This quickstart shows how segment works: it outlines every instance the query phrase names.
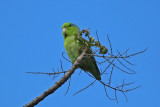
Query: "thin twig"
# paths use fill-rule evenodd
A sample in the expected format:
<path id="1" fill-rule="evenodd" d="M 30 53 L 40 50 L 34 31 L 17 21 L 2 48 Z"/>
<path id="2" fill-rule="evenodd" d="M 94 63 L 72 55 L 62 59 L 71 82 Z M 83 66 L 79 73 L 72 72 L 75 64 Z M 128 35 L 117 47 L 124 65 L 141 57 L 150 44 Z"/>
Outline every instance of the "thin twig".
<path id="1" fill-rule="evenodd" d="M 109 80 L 109 86 L 111 83 L 111 79 L 114 67 L 113 65 L 112 68 Z"/>
<path id="2" fill-rule="evenodd" d="M 115 90 L 115 98 L 118 104 L 117 94 L 117 90 Z"/>
<path id="3" fill-rule="evenodd" d="M 126 66 L 117 58 L 117 60 L 122 66 L 131 71 L 134 73 L 137 73 L 135 71 L 131 69 Z"/>
<path id="4" fill-rule="evenodd" d="M 106 59 L 109 63 L 110 63 L 115 67 L 121 71 L 128 74 L 136 74 L 134 73 L 130 73 L 120 68 L 113 63 L 109 61 Z"/>
<path id="5" fill-rule="evenodd" d="M 126 102 L 128 102 L 128 99 L 125 93 L 123 92 L 122 92 L 126 99 Z"/>
<path id="6" fill-rule="evenodd" d="M 132 65 L 136 65 L 132 63 L 127 60 L 123 57 L 123 54 L 125 54 L 129 49 L 128 50 L 122 54 L 120 54 L 120 53 L 117 49 L 117 51 L 120 55 L 124 61 L 125 61 L 129 64 Z"/>
<path id="7" fill-rule="evenodd" d="M 129 58 L 131 56 L 133 56 L 143 53 L 148 50 L 147 48 L 142 51 L 129 55 L 128 54 Z"/>
<path id="8" fill-rule="evenodd" d="M 113 55 L 111 42 L 110 43 L 109 35 L 107 35 L 107 38 L 109 42 L 111 53 L 111 55 Z"/>
<path id="9" fill-rule="evenodd" d="M 98 35 L 98 31 L 96 29 L 96 34 L 98 42 L 100 43 Z"/>
<path id="10" fill-rule="evenodd" d="M 120 56 L 118 57 L 111 54 L 110 53 L 111 56 L 98 55 L 93 55 L 97 57 L 108 58 L 131 58 L 129 57 L 133 56 L 143 53 L 147 51 L 147 48 L 142 51 L 132 54 L 125 56 Z"/>
<path id="11" fill-rule="evenodd" d="M 50 73 L 38 72 L 27 72 L 25 73 L 37 74 L 45 74 L 50 76 L 51 75 L 59 74 L 68 72 L 66 71 L 62 71 L 64 72 L 58 72 Z"/>
<path id="12" fill-rule="evenodd" d="M 105 86 L 104 87 L 106 96 L 111 100 L 117 100 L 115 99 L 110 98 L 108 94 Z"/>
<path id="13" fill-rule="evenodd" d="M 94 85 L 94 82 L 97 80 L 95 80 L 92 82 L 84 88 L 80 90 L 74 94 L 72 95 L 74 96 L 79 93 L 90 87 L 93 83 Z"/>
<path id="14" fill-rule="evenodd" d="M 70 87 L 71 77 L 69 78 L 69 82 L 67 90 L 65 94 L 65 96 L 68 92 Z"/>
<path id="15" fill-rule="evenodd" d="M 67 59 L 64 55 L 64 53 L 65 53 L 67 52 L 62 52 L 62 57 L 69 62 L 72 63 L 71 61 Z"/>

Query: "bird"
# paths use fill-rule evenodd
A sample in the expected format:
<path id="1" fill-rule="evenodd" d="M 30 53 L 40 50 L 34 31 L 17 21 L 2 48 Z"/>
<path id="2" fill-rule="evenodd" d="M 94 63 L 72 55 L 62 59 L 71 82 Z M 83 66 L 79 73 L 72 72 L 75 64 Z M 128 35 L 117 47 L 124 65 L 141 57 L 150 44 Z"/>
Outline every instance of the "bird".
<path id="1" fill-rule="evenodd" d="M 73 64 L 76 60 L 81 54 L 86 47 L 85 43 L 80 42 L 82 41 L 86 41 L 84 42 L 88 41 L 84 39 L 81 35 L 81 34 L 80 30 L 78 26 L 72 23 L 68 22 L 66 23 L 64 23 L 62 27 L 62 34 L 64 38 L 64 46 L 67 53 L 67 54 L 72 62 Z M 94 56 L 87 56 L 89 57 L 85 57 L 84 62 L 79 65 L 79 68 L 85 71 L 86 72 L 88 72 L 92 74 L 95 78 L 95 79 L 100 80 L 101 80 L 100 70 L 99 72 L 99 70 L 95 59 Z M 93 52 L 90 46 L 88 51 L 87 49 L 87 54 L 92 54 Z"/>

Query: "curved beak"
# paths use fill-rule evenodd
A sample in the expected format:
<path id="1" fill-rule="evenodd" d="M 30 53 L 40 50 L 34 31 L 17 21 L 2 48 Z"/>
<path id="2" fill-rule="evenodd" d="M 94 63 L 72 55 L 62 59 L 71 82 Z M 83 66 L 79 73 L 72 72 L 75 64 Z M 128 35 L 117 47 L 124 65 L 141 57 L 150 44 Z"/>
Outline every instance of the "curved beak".
<path id="1" fill-rule="evenodd" d="M 66 28 L 62 28 L 64 29 L 62 31 L 65 36 L 66 33 Z"/>
<path id="2" fill-rule="evenodd" d="M 62 32 L 64 37 L 65 39 L 67 35 L 66 32 L 66 28 L 63 28 Z"/>

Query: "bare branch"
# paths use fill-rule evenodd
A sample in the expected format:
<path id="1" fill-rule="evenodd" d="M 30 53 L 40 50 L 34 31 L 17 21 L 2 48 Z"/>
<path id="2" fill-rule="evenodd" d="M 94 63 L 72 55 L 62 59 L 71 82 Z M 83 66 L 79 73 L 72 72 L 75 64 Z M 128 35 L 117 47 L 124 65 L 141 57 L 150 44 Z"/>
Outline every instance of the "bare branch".
<path id="1" fill-rule="evenodd" d="M 102 54 L 101 51 L 101 49 L 96 50 L 96 51 L 90 54 L 87 53 L 87 49 L 86 48 L 83 52 L 77 59 L 71 68 L 67 71 L 64 71 L 63 69 L 62 62 L 60 59 L 61 67 L 61 72 L 54 72 L 54 70 L 53 69 L 53 73 L 34 72 L 26 72 L 29 73 L 36 74 L 40 74 L 53 75 L 55 79 L 59 74 L 64 73 L 64 76 L 58 81 L 50 88 L 41 95 L 37 97 L 32 101 L 24 106 L 25 107 L 31 107 L 38 104 L 40 102 L 49 95 L 53 93 L 59 88 L 69 79 L 69 84 L 66 92 L 65 95 L 67 94 L 70 87 L 71 77 L 71 76 L 78 67 L 80 63 L 81 64 L 92 57 L 93 56 L 100 57 L 98 58 L 103 58 L 102 62 L 98 63 L 100 62 L 96 61 L 98 64 L 99 65 L 103 63 L 108 62 L 108 66 L 101 72 L 101 76 L 106 73 L 107 69 L 112 65 L 112 69 L 111 69 L 109 78 L 107 84 L 105 83 L 101 80 L 97 80 L 91 75 L 87 72 L 86 73 L 91 77 L 95 79 L 95 80 L 85 87 L 74 94 L 73 96 L 85 90 L 91 86 L 97 81 L 99 81 L 104 87 L 105 92 L 107 97 L 111 100 L 116 100 L 118 104 L 117 92 L 122 92 L 127 102 L 128 100 L 128 99 L 126 95 L 124 94 L 130 91 L 134 90 L 140 87 L 141 85 L 138 86 L 134 88 L 129 89 L 125 88 L 133 84 L 135 82 L 128 83 L 124 83 L 124 79 L 123 82 L 123 84 L 118 86 L 111 86 L 112 77 L 113 73 L 114 67 L 125 73 L 130 74 L 135 74 L 136 72 L 129 68 L 124 64 L 123 65 L 122 60 L 131 65 L 135 65 L 133 64 L 127 60 L 126 59 L 131 57 L 142 53 L 146 51 L 147 49 L 144 50 L 139 52 L 128 55 L 127 56 L 128 49 L 123 53 L 121 54 L 117 49 L 118 55 L 115 55 L 113 54 L 112 45 L 110 41 L 108 34 L 107 36 L 109 43 L 111 53 L 106 54 L 107 52 Z M 107 87 L 113 90 L 114 90 L 114 94 L 115 98 L 110 98 L 108 94 L 106 89 Z M 115 59 L 125 68 L 130 71 L 132 71 L 132 73 L 126 71 L 117 66 L 114 61 L 115 61 Z M 85 37 L 86 35 L 89 39 L 89 32 L 87 28 L 85 31 L 84 29 L 82 33 L 80 34 L 85 33 Z M 62 56 L 63 58 L 69 62 L 72 63 L 71 61 L 64 56 L 64 52 L 63 51 Z M 97 43 L 101 45 L 98 36 L 97 32 L 96 30 L 96 35 L 99 43 Z M 100 52 L 97 56 L 96 54 L 97 51 L 98 51 L 100 50 Z M 107 51 L 109 50 L 106 47 Z M 104 55 L 105 53 L 106 55 L 106 56 Z M 95 43 L 96 44 L 97 40 Z M 95 46 L 97 45 L 92 45 Z M 93 40 L 94 42 L 94 39 Z M 100 55 L 101 54 L 103 55 Z M 110 56 L 107 56 L 108 55 Z M 83 60 L 84 59 L 86 60 Z M 81 74 L 81 71 L 80 72 Z"/>
<path id="2" fill-rule="evenodd" d="M 32 107 L 36 105 L 49 95 L 53 93 L 66 82 L 69 78 L 70 76 L 71 78 L 71 76 L 77 68 L 81 62 L 84 58 L 85 55 L 87 51 L 87 50 L 86 48 L 83 52 L 77 59 L 73 65 L 64 76 L 51 87 L 41 95 L 37 97 L 32 101 L 29 103 L 23 106 L 26 107 Z"/>

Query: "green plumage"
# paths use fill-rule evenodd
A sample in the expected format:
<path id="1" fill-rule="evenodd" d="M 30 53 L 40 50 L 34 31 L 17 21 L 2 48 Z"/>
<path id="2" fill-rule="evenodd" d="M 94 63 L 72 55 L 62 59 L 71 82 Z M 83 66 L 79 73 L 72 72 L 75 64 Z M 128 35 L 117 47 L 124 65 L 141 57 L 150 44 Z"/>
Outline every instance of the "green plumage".
<path id="1" fill-rule="evenodd" d="M 80 32 L 79 28 L 75 25 L 71 23 L 64 23 L 64 25 L 62 27 L 63 31 L 62 32 L 64 39 L 64 46 L 68 55 L 72 62 L 73 64 L 76 60 L 81 54 L 86 46 L 85 47 L 85 43 L 81 43 L 80 41 L 87 41 L 85 40 L 80 36 Z M 101 80 L 100 73 L 98 68 L 94 57 L 92 55 L 89 59 L 89 57 L 85 59 L 85 61 L 78 67 L 85 71 L 87 71 L 91 73 L 97 80 Z M 92 54 L 92 50 L 91 49 L 86 53 L 91 54 Z"/>

